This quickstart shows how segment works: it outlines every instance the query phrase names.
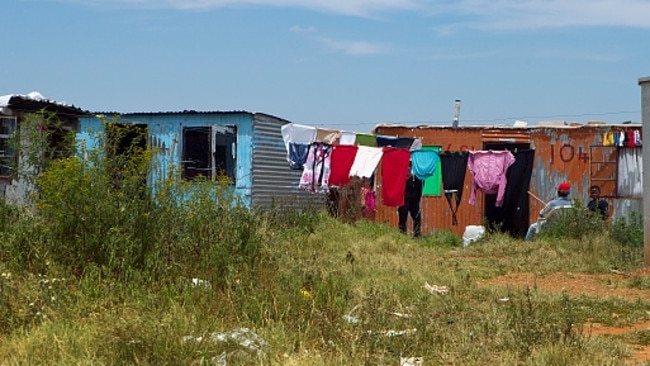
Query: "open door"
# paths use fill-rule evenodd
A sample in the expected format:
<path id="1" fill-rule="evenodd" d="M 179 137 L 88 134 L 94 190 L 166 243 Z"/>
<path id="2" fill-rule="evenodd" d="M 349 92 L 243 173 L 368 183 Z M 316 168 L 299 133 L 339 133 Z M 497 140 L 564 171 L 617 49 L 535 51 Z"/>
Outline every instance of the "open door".
<path id="1" fill-rule="evenodd" d="M 483 146 L 484 150 L 508 150 L 512 152 L 515 158 L 515 162 L 509 168 L 506 175 L 507 183 L 502 207 L 496 207 L 496 194 L 485 194 L 484 211 L 484 215 L 487 221 L 487 225 L 488 230 L 496 230 L 509 233 L 512 237 L 524 238 L 529 225 L 529 200 L 528 193 L 534 160 L 534 150 L 530 150 L 530 143 L 519 143 L 485 142 Z"/>

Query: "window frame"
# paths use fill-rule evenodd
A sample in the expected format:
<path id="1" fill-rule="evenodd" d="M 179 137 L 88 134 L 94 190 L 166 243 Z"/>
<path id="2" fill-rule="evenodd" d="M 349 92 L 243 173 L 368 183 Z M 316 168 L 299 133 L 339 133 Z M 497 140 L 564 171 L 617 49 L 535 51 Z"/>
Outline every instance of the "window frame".
<path id="1" fill-rule="evenodd" d="M 0 116 L 0 139 L 4 143 L 0 143 L 0 161 L 0 179 L 7 179 L 13 177 L 15 173 L 4 174 L 4 168 L 11 172 L 13 171 L 17 162 L 17 155 L 15 152 L 15 147 L 12 145 L 15 138 L 18 125 L 16 116 Z M 9 120 L 9 127 L 8 131 L 3 131 L 5 120 Z M 13 163 L 13 165 L 5 165 L 4 160 Z"/>
<path id="2" fill-rule="evenodd" d="M 236 181 L 237 161 L 237 128 L 233 125 L 210 125 L 208 126 L 187 126 L 182 128 L 182 145 L 180 162 L 182 169 L 182 178 L 186 180 L 192 180 L 201 176 L 210 181 L 216 181 L 221 179 L 221 177 L 227 177 L 228 185 L 235 185 Z M 205 145 L 197 148 L 191 149 L 196 143 Z M 196 134 L 188 141 L 190 134 Z M 199 167 L 190 167 L 194 163 Z M 192 174 L 187 173 L 194 170 Z M 219 167 L 225 165 L 222 169 Z"/>
<path id="3" fill-rule="evenodd" d="M 641 150 L 642 146 L 627 147 L 629 146 L 605 145 L 590 145 L 589 165 L 590 169 L 589 174 L 589 182 L 590 186 L 595 185 L 599 186 L 601 190 L 601 196 L 605 198 L 626 199 L 642 199 L 644 194 L 629 194 L 621 193 L 621 184 L 619 171 L 621 167 L 621 160 L 622 156 L 620 152 L 623 149 L 637 149 Z M 605 176 L 598 174 L 604 170 L 609 170 L 610 174 Z M 609 153 L 602 150 L 611 150 Z M 599 159 L 594 159 L 597 154 Z M 642 153 L 637 155 L 642 157 Z M 608 168 L 599 168 L 599 166 Z M 599 149 L 602 152 L 598 153 Z"/>

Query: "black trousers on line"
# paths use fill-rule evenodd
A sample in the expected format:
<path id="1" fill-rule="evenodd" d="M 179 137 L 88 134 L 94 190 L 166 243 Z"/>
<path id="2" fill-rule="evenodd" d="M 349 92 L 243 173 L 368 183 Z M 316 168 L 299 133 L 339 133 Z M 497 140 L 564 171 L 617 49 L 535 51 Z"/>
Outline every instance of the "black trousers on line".
<path id="1" fill-rule="evenodd" d="M 400 231 L 405 234 L 407 233 L 407 220 L 409 214 L 413 222 L 413 237 L 421 237 L 421 217 L 420 200 L 412 199 L 406 199 L 403 206 L 398 207 L 398 216 L 399 222 L 398 226 Z"/>

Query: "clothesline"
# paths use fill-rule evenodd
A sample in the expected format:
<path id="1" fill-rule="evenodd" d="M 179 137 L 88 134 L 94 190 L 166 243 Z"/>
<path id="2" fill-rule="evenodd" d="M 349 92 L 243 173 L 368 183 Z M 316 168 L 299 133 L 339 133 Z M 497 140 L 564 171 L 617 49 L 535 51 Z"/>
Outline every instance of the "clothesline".
<path id="1" fill-rule="evenodd" d="M 388 206 L 403 206 L 406 178 L 410 169 L 417 178 L 424 180 L 434 175 L 439 164 L 443 166 L 442 177 L 446 196 L 454 215 L 460 202 L 466 169 L 472 174 L 472 186 L 469 204 L 474 206 L 477 189 L 490 194 L 497 194 L 496 206 L 502 206 L 506 183 L 506 171 L 514 163 L 515 157 L 509 150 L 497 151 L 471 151 L 455 155 L 444 152 L 444 161 L 436 150 L 422 150 L 421 139 L 378 135 L 362 134 L 372 139 L 358 139 L 356 134 L 295 124 L 282 125 L 282 134 L 287 152 L 287 160 L 291 168 L 303 171 L 298 188 L 316 193 L 327 193 L 331 187 L 344 186 L 349 183 L 352 177 L 369 178 L 373 176 L 378 165 L 382 160 L 382 203 Z M 455 210 L 452 203 L 453 196 L 457 197 Z M 454 156 L 459 156 L 461 164 L 455 162 Z"/>

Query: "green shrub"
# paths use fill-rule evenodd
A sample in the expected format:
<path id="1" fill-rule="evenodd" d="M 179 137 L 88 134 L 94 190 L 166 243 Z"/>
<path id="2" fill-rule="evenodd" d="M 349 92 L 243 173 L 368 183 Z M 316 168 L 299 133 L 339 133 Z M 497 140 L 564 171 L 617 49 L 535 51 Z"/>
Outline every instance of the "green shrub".
<path id="1" fill-rule="evenodd" d="M 578 202 L 575 207 L 557 212 L 551 221 L 547 221 L 540 232 L 539 236 L 543 236 L 549 238 L 568 238 L 579 239 L 585 236 L 592 236 L 604 232 L 607 226 L 605 222 L 597 215 L 590 215 Z"/>
<path id="2" fill-rule="evenodd" d="M 625 217 L 617 218 L 611 226 L 610 234 L 611 238 L 622 245 L 637 248 L 643 247 L 644 234 L 643 221 L 643 216 L 633 212 L 626 219 Z"/>
<path id="3" fill-rule="evenodd" d="M 143 149 L 135 138 L 132 146 L 116 145 L 115 141 L 122 141 L 120 135 L 136 133 L 127 124 L 120 128 L 112 127 L 115 120 L 104 124 L 112 139 L 112 145 L 102 133 L 95 136 L 97 149 L 85 152 L 84 157 L 74 156 L 51 160 L 33 179 L 39 192 L 34 199 L 37 214 L 21 218 L 8 207 L 0 206 L 0 234 L 5 239 L 0 247 L 15 262 L 37 271 L 46 271 L 49 263 L 68 268 L 75 276 L 81 276 L 88 270 L 100 270 L 103 275 L 118 281 L 140 278 L 156 281 L 165 276 L 201 277 L 218 287 L 227 288 L 233 280 L 249 276 L 258 263 L 263 239 L 257 228 L 260 222 L 254 213 L 245 208 L 228 183 L 220 180 L 214 182 L 197 180 L 190 182 L 180 179 L 180 172 L 172 171 L 165 180 L 151 188 L 146 182 L 156 168 L 153 162 L 156 151 Z M 12 232 L 1 230 L 11 221 Z M 307 215 L 299 217 L 304 220 L 310 220 Z"/>

